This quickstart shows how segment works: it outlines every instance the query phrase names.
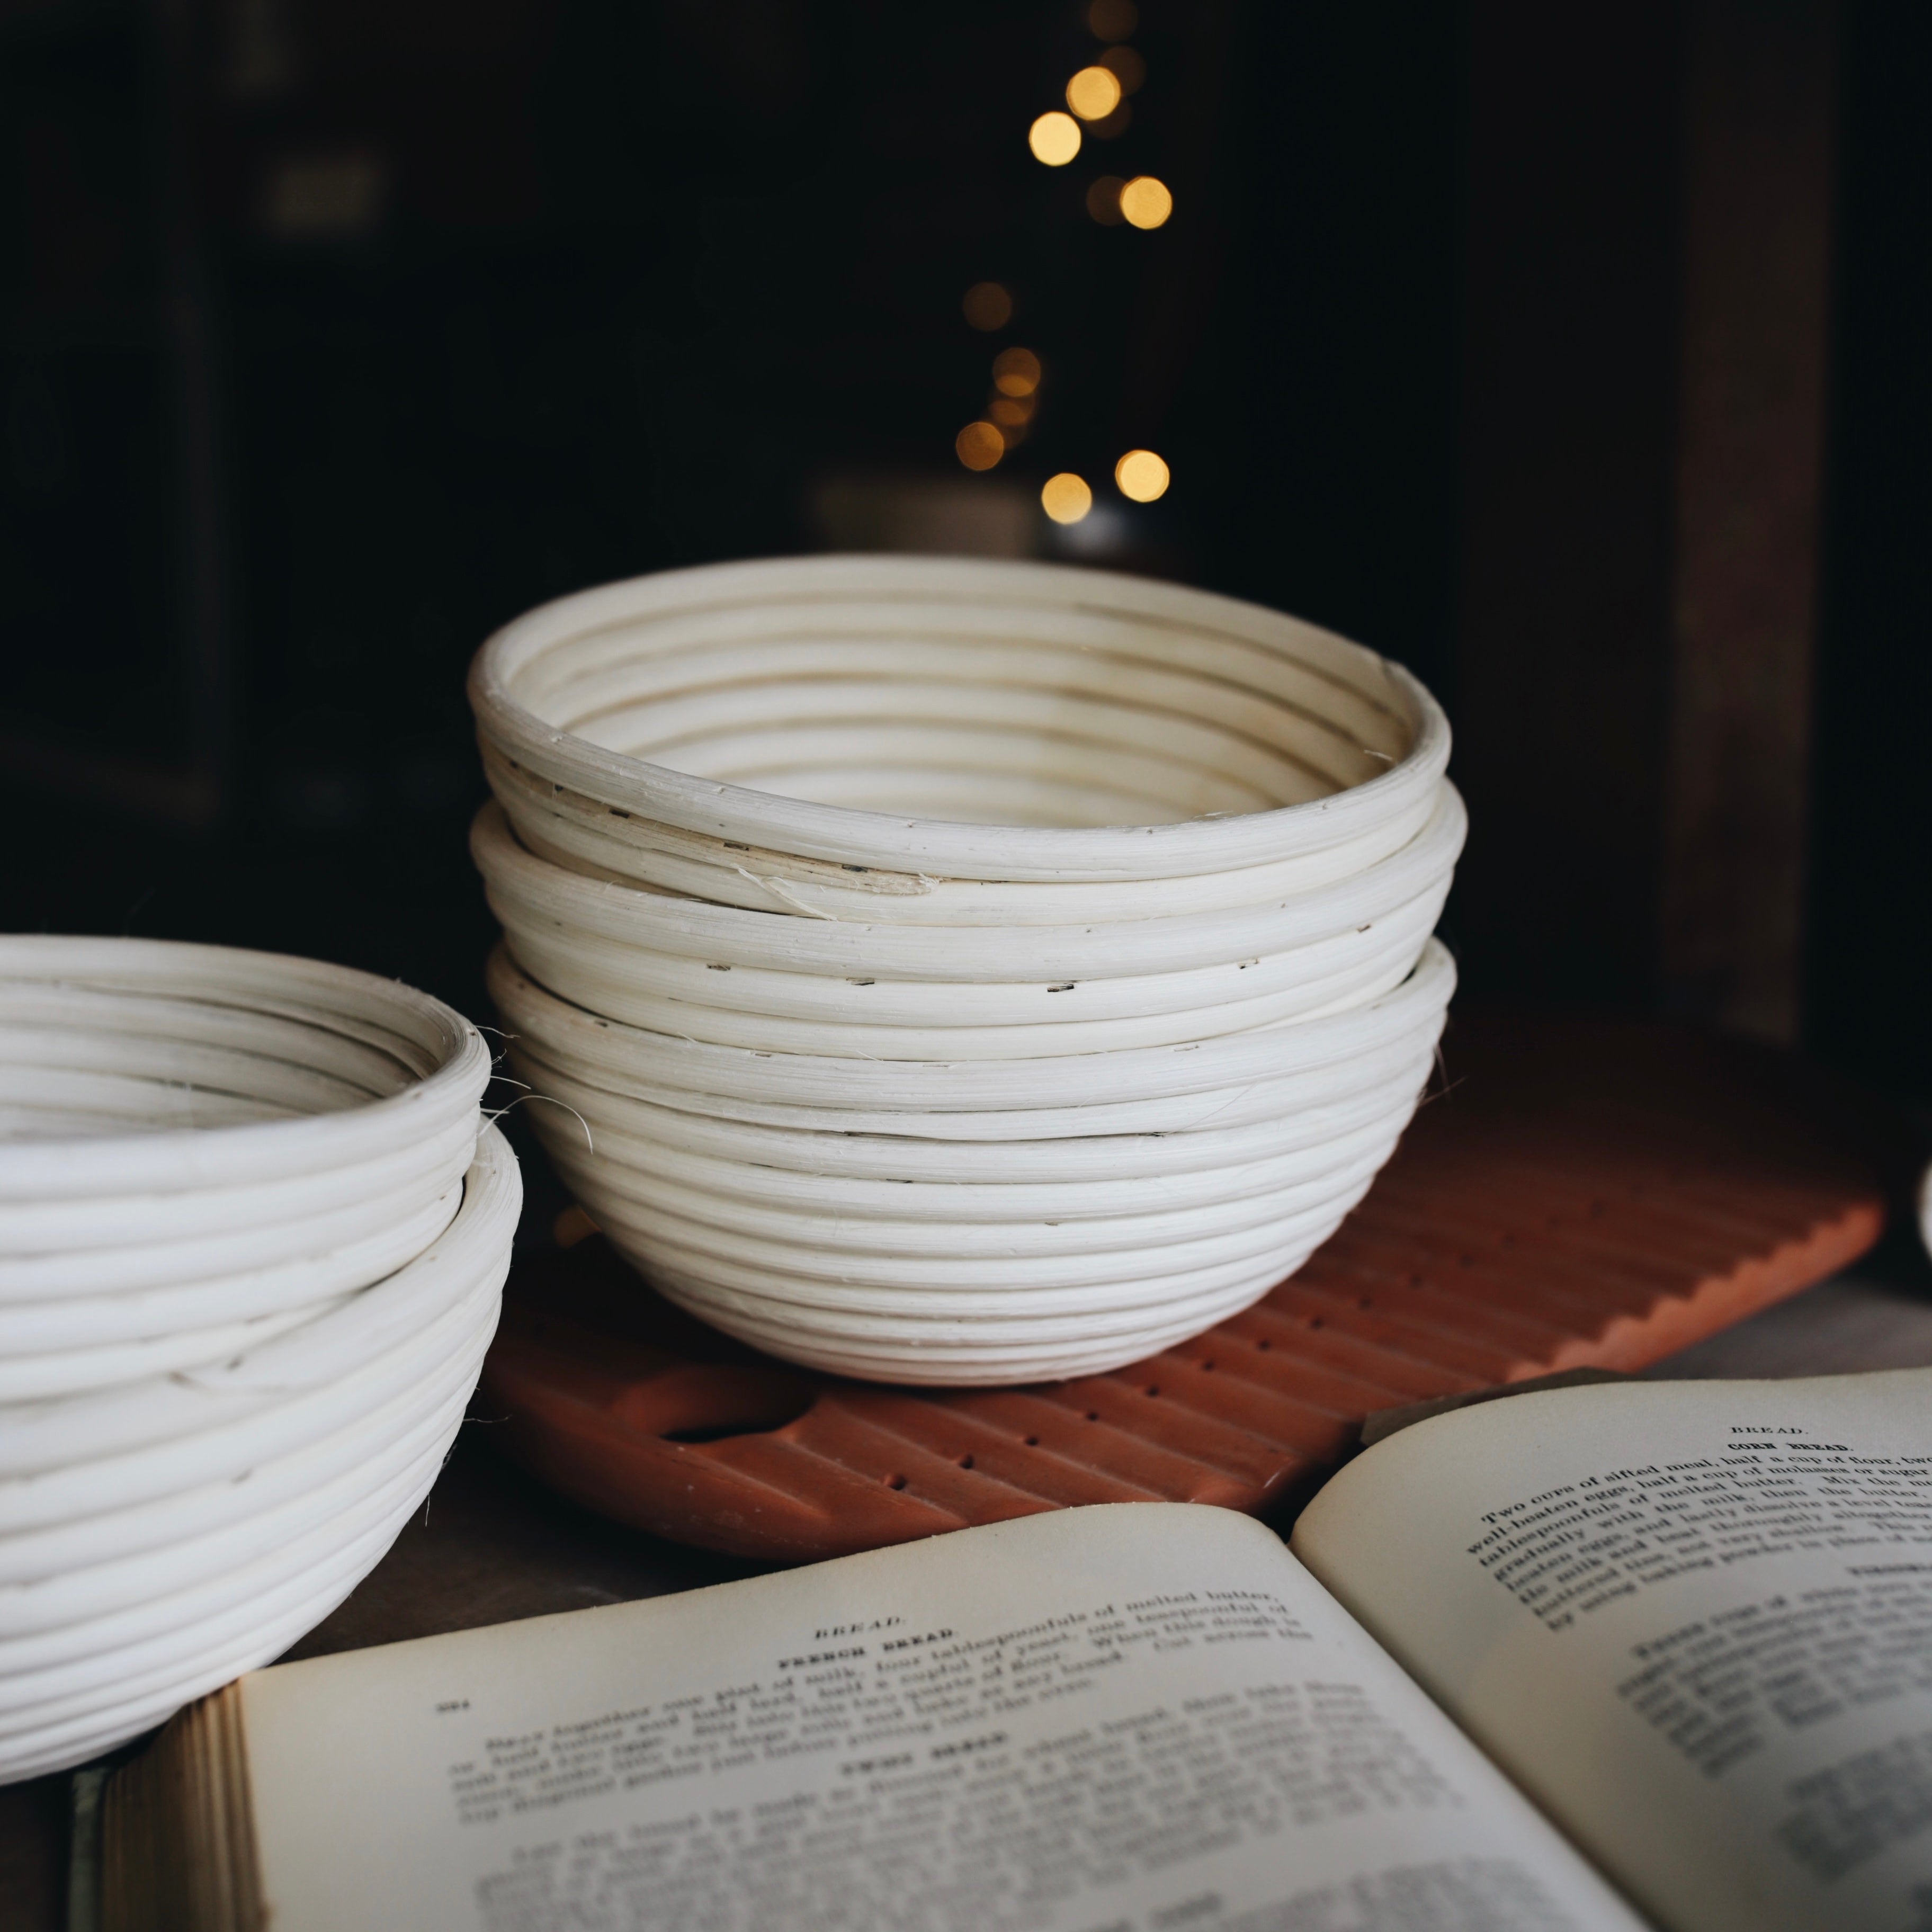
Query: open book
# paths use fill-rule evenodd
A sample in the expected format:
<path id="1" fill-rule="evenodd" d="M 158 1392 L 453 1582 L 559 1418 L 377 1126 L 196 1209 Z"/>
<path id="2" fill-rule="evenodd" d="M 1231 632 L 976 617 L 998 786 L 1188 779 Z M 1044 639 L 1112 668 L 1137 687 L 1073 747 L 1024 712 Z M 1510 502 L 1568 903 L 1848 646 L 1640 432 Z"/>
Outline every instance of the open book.
<path id="1" fill-rule="evenodd" d="M 102 1818 L 103 1922 L 110 1932 L 178 1924 L 298 1932 L 1606 1932 L 1652 1921 L 1682 1932 L 1932 1927 L 1932 1372 L 1774 1383 L 1616 1384 L 1527 1395 L 1425 1420 L 1372 1447 L 1330 1482 L 1301 1517 L 1290 1550 L 1258 1522 L 1208 1507 L 1128 1503 L 1045 1514 L 703 1591 L 302 1662 L 255 1673 L 186 1714 L 107 1786 Z"/>

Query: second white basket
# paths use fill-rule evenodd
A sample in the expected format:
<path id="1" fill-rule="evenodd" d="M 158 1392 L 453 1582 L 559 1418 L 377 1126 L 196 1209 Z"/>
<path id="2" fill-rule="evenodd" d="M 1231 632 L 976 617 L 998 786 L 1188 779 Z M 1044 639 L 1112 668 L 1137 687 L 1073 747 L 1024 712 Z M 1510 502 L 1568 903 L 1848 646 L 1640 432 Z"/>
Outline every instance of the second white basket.
<path id="1" fill-rule="evenodd" d="M 395 983 L 309 961 L 161 942 L 19 937 L 0 939 L 0 1782 L 70 1766 L 141 1732 L 189 1700 L 274 1657 L 333 1608 L 378 1560 L 440 1470 L 494 1334 L 521 1192 L 514 1157 L 478 1111 L 490 1057 L 477 1030 L 438 1001 Z"/>
<path id="2" fill-rule="evenodd" d="M 1371 1183 L 1417 1103 L 1454 978 L 1431 938 L 1465 834 L 1441 710 L 1408 674 L 1362 648 L 1276 614 L 1175 586 L 1051 566 L 833 557 L 723 566 L 617 584 L 544 607 L 486 644 L 470 682 L 494 802 L 478 820 L 472 845 L 506 938 L 490 977 L 540 1133 L 592 1217 L 672 1299 L 776 1354 L 871 1378 L 947 1384 L 1048 1378 L 1116 1366 L 1224 1318 L 1300 1264 Z"/>

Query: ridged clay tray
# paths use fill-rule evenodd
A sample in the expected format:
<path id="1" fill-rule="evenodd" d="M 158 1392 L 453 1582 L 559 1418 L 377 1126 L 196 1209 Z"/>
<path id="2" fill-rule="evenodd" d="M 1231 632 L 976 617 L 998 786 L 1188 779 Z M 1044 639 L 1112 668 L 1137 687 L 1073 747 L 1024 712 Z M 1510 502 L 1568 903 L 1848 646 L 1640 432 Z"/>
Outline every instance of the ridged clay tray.
<path id="1" fill-rule="evenodd" d="M 600 1238 L 521 1264 L 484 1372 L 478 1412 L 505 1420 L 491 1435 L 542 1479 L 594 1510 L 679 1541 L 758 1558 L 807 1561 L 1076 1503 L 1138 1499 L 1200 1501 L 1261 1514 L 1305 1496 L 1356 1444 L 1372 1412 L 1581 1366 L 1636 1370 L 1823 1279 L 1865 1251 L 1881 1232 L 1885 1205 L 1864 1121 L 1806 1067 L 1778 1054 L 1658 1026 L 1459 1018 L 1445 1042 L 1445 1074 L 1367 1198 L 1300 1272 L 1251 1309 L 1184 1345 L 1110 1375 L 1008 1390 L 904 1390 L 838 1379 L 781 1365 L 707 1330 L 654 1297 Z"/>

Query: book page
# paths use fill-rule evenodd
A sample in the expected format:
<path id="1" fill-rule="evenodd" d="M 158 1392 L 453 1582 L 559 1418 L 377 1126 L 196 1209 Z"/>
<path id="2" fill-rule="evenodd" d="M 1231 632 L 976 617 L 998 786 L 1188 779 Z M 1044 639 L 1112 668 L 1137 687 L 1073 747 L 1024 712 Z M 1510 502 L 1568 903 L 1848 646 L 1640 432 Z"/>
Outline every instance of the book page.
<path id="1" fill-rule="evenodd" d="M 1205 1507 L 1130 1503 L 1044 1514 L 711 1589 L 298 1663 L 244 1678 L 241 1688 L 264 1892 L 276 1932 L 358 1932 L 385 1924 L 448 1932 L 1636 1932 L 1629 1910 L 1256 1522 Z"/>
<path id="2" fill-rule="evenodd" d="M 1368 1450 L 1325 1487 L 1297 1525 L 1293 1547 L 1462 1725 L 1639 1903 L 1679 1932 L 1932 1927 L 1932 1372 L 1920 1370 L 1786 1382 L 1625 1384 L 1522 1396 L 1419 1423 Z"/>

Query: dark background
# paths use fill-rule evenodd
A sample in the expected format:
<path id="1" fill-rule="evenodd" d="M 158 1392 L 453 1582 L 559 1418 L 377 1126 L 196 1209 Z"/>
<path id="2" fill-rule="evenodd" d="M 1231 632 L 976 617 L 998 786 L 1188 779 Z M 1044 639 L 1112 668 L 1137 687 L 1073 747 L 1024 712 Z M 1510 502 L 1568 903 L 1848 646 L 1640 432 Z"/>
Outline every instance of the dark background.
<path id="1" fill-rule="evenodd" d="M 1777 3 L 1546 10 L 1489 0 L 1313 6 L 1146 0 L 1133 40 L 1149 70 L 1126 130 L 1055 171 L 1030 159 L 1024 130 L 1100 46 L 1072 0 L 897 7 L 846 0 L 0 0 L 0 926 L 210 939 L 322 956 L 415 981 L 478 1016 L 490 926 L 464 844 L 481 788 L 461 688 L 467 658 L 490 629 L 536 602 L 597 581 L 691 562 L 819 547 L 842 534 L 828 502 L 1010 504 L 1038 552 L 1168 574 L 1293 610 L 1409 663 L 1450 706 L 1474 818 L 1471 856 L 1447 926 L 1471 995 L 1734 1018 L 1722 976 L 1677 970 L 1662 929 L 1674 849 L 1654 808 L 1672 744 L 1686 308 L 1699 21 L 1774 50 L 1795 20 L 1836 62 L 1794 64 L 1834 116 L 1816 596 L 1801 589 L 1803 908 L 1790 1034 L 1895 1094 L 1932 1101 L 1932 1002 L 1925 995 L 1932 812 L 1924 568 L 1932 520 L 1932 122 L 1924 10 Z M 990 354 L 1007 342 L 1036 349 L 1048 372 L 1034 433 L 983 478 L 958 468 L 952 439 L 984 406 Z M 1082 196 L 1102 170 L 1168 180 L 1177 212 L 1155 233 L 1094 222 Z M 1067 467 L 1102 484 L 1090 524 L 1060 534 L 1028 508 L 1042 477 Z M 1137 509 L 1102 486 L 1119 452 L 1140 444 L 1172 464 L 1168 497 Z M 961 296 L 988 278 L 1014 290 L 1018 313 L 996 337 L 966 326 Z"/>

